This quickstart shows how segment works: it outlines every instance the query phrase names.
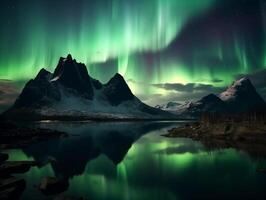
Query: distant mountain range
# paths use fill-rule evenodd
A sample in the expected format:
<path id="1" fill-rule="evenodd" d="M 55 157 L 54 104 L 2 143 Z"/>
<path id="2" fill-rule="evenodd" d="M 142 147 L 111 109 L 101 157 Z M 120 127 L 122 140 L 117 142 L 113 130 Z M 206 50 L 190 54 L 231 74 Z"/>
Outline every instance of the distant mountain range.
<path id="1" fill-rule="evenodd" d="M 236 81 L 223 92 L 218 95 L 210 94 L 204 97 L 197 101 L 193 102 L 186 102 L 185 104 L 181 104 L 170 102 L 168 104 L 160 106 L 161 105 L 155 106 L 158 108 L 169 111 L 183 117 L 187 118 L 191 118 L 200 117 L 201 114 L 206 113 L 219 113 L 223 114 L 225 113 L 232 114 L 252 112 L 260 112 L 266 110 L 266 103 L 262 98 L 257 92 L 255 88 L 251 82 L 246 76 Z M 167 106 L 169 104 L 175 106 Z"/>
<path id="2" fill-rule="evenodd" d="M 104 84 L 90 76 L 85 65 L 76 61 L 70 54 L 65 58 L 61 57 L 54 73 L 49 72 L 45 69 L 41 69 L 35 78 L 27 82 L 24 88 L 12 107 L 2 114 L 4 118 L 13 119 L 27 119 L 31 120 L 50 119 L 60 119 L 65 120 L 69 119 L 73 120 L 82 119 L 153 119 L 166 119 L 175 118 L 176 116 L 168 112 L 155 108 L 149 106 L 143 103 L 136 97 L 132 93 L 124 79 L 119 73 L 115 74 L 108 83 Z"/>
<path id="3" fill-rule="evenodd" d="M 158 108 L 164 110 L 170 110 L 168 111 L 174 110 L 178 108 L 179 108 L 179 106 L 183 105 L 177 102 L 168 102 L 167 104 L 161 105 L 156 105 L 155 108 Z"/>

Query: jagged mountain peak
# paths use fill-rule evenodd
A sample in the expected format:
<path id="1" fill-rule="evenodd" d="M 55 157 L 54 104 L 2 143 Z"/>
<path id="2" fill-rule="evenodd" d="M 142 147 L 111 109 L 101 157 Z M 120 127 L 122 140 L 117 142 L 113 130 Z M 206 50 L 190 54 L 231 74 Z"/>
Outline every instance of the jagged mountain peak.
<path id="1" fill-rule="evenodd" d="M 228 87 L 226 91 L 223 92 L 219 95 L 222 100 L 225 101 L 230 101 L 238 97 L 238 96 L 245 95 L 251 95 L 255 93 L 257 93 L 255 88 L 248 77 L 244 77 L 240 79 L 233 82 L 232 85 Z"/>
<path id="2" fill-rule="evenodd" d="M 251 82 L 249 78 L 245 76 L 246 77 L 243 77 L 235 81 L 234 83 L 237 84 L 246 83 L 244 82 L 248 83 L 252 83 Z"/>
<path id="3" fill-rule="evenodd" d="M 136 97 L 134 96 L 123 77 L 123 76 L 117 73 L 112 77 L 108 83 L 104 84 L 97 80 L 90 77 L 86 67 L 83 63 L 77 63 L 75 59 L 74 60 L 70 54 L 65 58 L 60 58 L 55 70 L 53 74 L 42 68 L 35 79 L 28 81 L 19 97 L 11 108 L 3 114 L 5 118 L 14 119 L 24 119 L 25 117 L 29 119 L 71 119 L 75 120 L 82 119 L 94 119 L 123 118 L 129 119 L 166 118 L 172 118 L 177 117 L 172 114 L 158 109 L 152 108 L 142 102 Z"/>
<path id="4" fill-rule="evenodd" d="M 135 97 L 132 93 L 126 82 L 123 77 L 123 76 L 118 73 L 116 73 L 105 86 L 104 92 L 109 101 L 111 105 L 117 105 L 121 103 L 123 101 L 131 100 Z"/>
<path id="5" fill-rule="evenodd" d="M 71 54 L 69 54 L 65 57 L 61 57 L 60 56 L 59 63 L 65 62 L 76 61 L 74 58 L 74 61 Z"/>
<path id="6" fill-rule="evenodd" d="M 117 73 L 108 81 L 107 85 L 110 84 L 122 84 L 120 83 L 125 84 L 126 84 L 126 82 L 121 74 Z"/>
<path id="7" fill-rule="evenodd" d="M 69 60 L 72 60 L 72 55 L 70 54 L 68 54 L 66 58 Z"/>
<path id="8" fill-rule="evenodd" d="M 265 101 L 262 98 L 257 92 L 255 88 L 252 83 L 248 77 L 244 77 L 240 79 L 235 81 L 232 85 L 227 88 L 227 90 L 221 93 L 220 96 L 221 99 L 228 104 L 228 106 L 231 112 L 247 112 L 254 111 L 262 109 L 265 109 L 266 105 Z"/>
<path id="9" fill-rule="evenodd" d="M 43 79 L 52 78 L 48 76 L 52 76 L 52 73 L 43 68 L 38 72 L 38 73 L 36 77 L 34 78 L 36 79 L 40 80 L 38 79 Z"/>
<path id="10" fill-rule="evenodd" d="M 89 75 L 86 67 L 85 64 L 81 63 L 77 63 L 75 59 L 73 60 L 71 55 L 70 54 L 65 58 L 61 57 L 55 70 L 53 74 L 53 77 L 52 81 L 57 81 L 65 87 L 73 89 L 77 91 L 81 94 L 85 96 L 89 99 L 93 99 L 93 89 L 91 81 L 91 77 Z"/>
<path id="11" fill-rule="evenodd" d="M 78 75 L 77 76 L 80 78 L 87 76 L 89 76 L 87 69 L 85 65 L 86 64 L 76 62 L 75 58 L 74 61 L 69 53 L 66 58 L 62 57 L 60 58 L 57 66 L 54 71 L 53 76 L 54 77 L 65 75 L 70 75 L 67 73 L 73 73 L 72 76 Z"/>

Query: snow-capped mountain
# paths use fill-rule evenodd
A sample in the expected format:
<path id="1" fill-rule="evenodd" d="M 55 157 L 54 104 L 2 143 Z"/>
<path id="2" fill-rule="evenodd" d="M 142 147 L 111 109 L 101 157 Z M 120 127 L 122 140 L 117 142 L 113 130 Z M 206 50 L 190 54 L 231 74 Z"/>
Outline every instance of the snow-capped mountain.
<path id="1" fill-rule="evenodd" d="M 248 112 L 266 110 L 266 104 L 260 95 L 259 95 L 249 79 L 245 77 L 238 80 L 234 82 L 231 86 L 227 88 L 227 90 L 223 92 L 219 95 L 210 94 L 197 101 L 193 102 L 186 102 L 185 104 L 177 106 L 176 109 L 171 110 L 171 112 L 179 115 L 185 117 L 198 117 L 204 113 L 241 113 Z M 164 106 L 159 109 L 167 110 Z"/>
<path id="2" fill-rule="evenodd" d="M 160 105 L 156 105 L 155 108 L 156 108 L 169 111 L 173 111 L 179 108 L 179 106 L 183 105 L 177 102 L 169 102 L 166 104 Z"/>
<path id="3" fill-rule="evenodd" d="M 116 74 L 108 83 L 103 84 L 99 81 L 92 78 L 88 73 L 86 66 L 83 64 L 78 62 L 69 55 L 65 58 L 60 58 L 59 62 L 53 74 L 44 69 L 41 69 L 35 78 L 26 83 L 24 88 L 12 107 L 3 114 L 5 118 L 32 119 L 80 119 L 78 118 L 87 119 L 151 119 L 155 118 L 159 119 L 176 117 L 172 114 L 149 106 L 143 103 L 136 97 L 132 93 L 124 79 L 120 74 Z"/>
<path id="4" fill-rule="evenodd" d="M 213 94 L 209 94 L 211 95 L 208 95 L 199 100 L 195 101 L 194 102 L 190 101 L 178 106 L 176 109 L 177 110 L 171 110 L 171 112 L 178 115 L 183 117 L 184 118 L 190 118 L 201 117 L 199 116 L 203 113 L 209 112 L 207 113 L 217 113 L 224 112 L 226 109 L 226 105 L 220 98 Z"/>
<path id="5" fill-rule="evenodd" d="M 262 98 L 257 92 L 255 88 L 251 82 L 247 77 L 244 77 L 234 82 L 226 91 L 222 92 L 219 96 L 227 105 L 229 110 L 232 112 L 239 112 L 254 111 L 262 109 L 265 109 L 266 105 L 265 101 Z"/>
<path id="6" fill-rule="evenodd" d="M 213 94 L 210 94 L 197 101 L 193 102 L 192 102 L 186 106 L 185 110 L 181 112 L 179 110 L 179 113 L 181 113 L 191 116 L 199 117 L 202 113 L 207 113 L 205 112 L 212 113 L 219 113 L 226 112 L 227 110 L 225 102 L 223 102 L 220 98 Z"/>

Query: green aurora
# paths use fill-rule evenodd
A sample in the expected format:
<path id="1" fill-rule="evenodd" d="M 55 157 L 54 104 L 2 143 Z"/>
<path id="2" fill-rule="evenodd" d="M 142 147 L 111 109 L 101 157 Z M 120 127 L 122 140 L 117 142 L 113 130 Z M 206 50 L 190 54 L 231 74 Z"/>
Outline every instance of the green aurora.
<path id="1" fill-rule="evenodd" d="M 166 95 L 171 91 L 148 86 L 151 84 L 178 83 L 186 84 L 191 83 L 211 84 L 216 87 L 224 87 L 232 82 L 236 75 L 252 73 L 261 70 L 266 66 L 265 23 L 265 3 L 259 0 L 251 1 L 189 0 L 184 1 L 178 0 L 148 0 L 142 1 L 110 0 L 90 1 L 82 0 L 76 1 L 72 0 L 68 1 L 15 0 L 7 1 L 0 7 L 1 15 L 0 21 L 2 25 L 0 32 L 0 79 L 7 79 L 22 82 L 34 77 L 42 67 L 52 71 L 56 65 L 60 56 L 66 56 L 69 52 L 77 60 L 86 64 L 90 75 L 104 82 L 108 81 L 114 73 L 118 72 L 124 76 L 133 92 L 145 100 L 145 95 L 159 94 Z M 232 11 L 226 11 L 231 7 Z M 259 11 L 257 15 L 254 11 Z"/>

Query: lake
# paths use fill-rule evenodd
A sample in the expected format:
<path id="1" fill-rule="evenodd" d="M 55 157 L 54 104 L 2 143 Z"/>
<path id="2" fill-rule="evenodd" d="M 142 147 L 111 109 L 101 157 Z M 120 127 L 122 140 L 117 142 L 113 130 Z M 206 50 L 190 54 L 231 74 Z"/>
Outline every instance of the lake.
<path id="1" fill-rule="evenodd" d="M 53 199 L 55 196 L 46 196 L 38 191 L 37 186 L 44 176 L 54 176 L 67 178 L 69 182 L 69 188 L 64 194 L 68 196 L 81 197 L 98 200 L 104 199 L 113 200 L 123 200 L 152 199 L 156 200 L 167 199 L 178 199 L 182 200 L 191 199 L 266 199 L 266 174 L 257 172 L 257 169 L 266 168 L 265 158 L 257 156 L 253 157 L 243 151 L 231 148 L 219 149 L 209 149 L 199 142 L 181 138 L 168 138 L 161 136 L 169 129 L 180 125 L 185 122 L 110 122 L 106 123 L 86 122 L 47 122 L 45 123 L 37 123 L 31 126 L 54 129 L 67 132 L 69 137 L 61 139 L 56 139 L 32 145 L 24 149 L 8 150 L 11 160 L 36 160 L 41 164 L 37 167 L 33 167 L 26 173 L 16 177 L 23 177 L 27 183 L 26 189 L 21 198 L 25 200 L 46 199 Z"/>

